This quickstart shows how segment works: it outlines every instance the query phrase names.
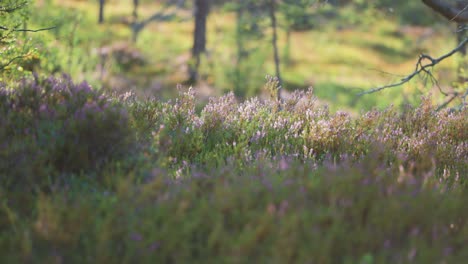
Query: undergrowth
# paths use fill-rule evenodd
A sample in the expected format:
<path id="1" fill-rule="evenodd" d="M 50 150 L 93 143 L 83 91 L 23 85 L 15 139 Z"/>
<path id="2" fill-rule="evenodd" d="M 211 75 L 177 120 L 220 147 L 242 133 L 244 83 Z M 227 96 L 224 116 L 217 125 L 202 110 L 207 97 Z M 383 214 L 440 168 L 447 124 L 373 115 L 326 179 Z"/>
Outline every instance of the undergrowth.
<path id="1" fill-rule="evenodd" d="M 312 91 L 296 92 L 286 101 L 251 99 L 239 103 L 232 94 L 213 99 L 198 112 L 193 89 L 182 93 L 175 101 L 139 100 L 130 94 L 119 97 L 105 95 L 85 84 L 74 84 L 70 79 L 25 80 L 15 88 L 3 86 L 0 90 L 0 203 L 0 263 L 160 263 L 236 263 L 259 262 L 290 263 L 461 263 L 468 258 L 467 193 L 468 120 L 466 107 L 456 111 L 436 111 L 427 97 L 417 108 L 408 107 L 401 113 L 391 108 L 381 111 L 370 111 L 353 118 L 344 112 L 330 113 L 327 108 L 316 104 Z M 266 85 L 274 92 L 274 79 Z"/>

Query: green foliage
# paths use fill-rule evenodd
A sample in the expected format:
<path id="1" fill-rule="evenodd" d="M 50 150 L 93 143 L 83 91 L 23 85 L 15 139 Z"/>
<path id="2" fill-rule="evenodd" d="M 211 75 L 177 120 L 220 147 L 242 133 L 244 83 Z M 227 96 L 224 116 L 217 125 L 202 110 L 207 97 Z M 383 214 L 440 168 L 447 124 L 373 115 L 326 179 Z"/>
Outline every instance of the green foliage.
<path id="1" fill-rule="evenodd" d="M 314 28 L 314 18 L 316 11 L 314 7 L 319 4 L 320 0 L 283 0 L 280 4 L 280 10 L 283 15 L 288 27 L 292 30 L 300 31 L 301 30 L 309 30 Z"/>
<path id="2" fill-rule="evenodd" d="M 8 0 L 0 2 L 0 78 L 3 80 L 6 74 L 20 76 L 22 76 L 24 68 L 22 67 L 21 63 L 30 63 L 34 60 L 35 52 L 33 48 L 29 44 L 29 40 L 25 32 L 21 32 L 18 30 L 24 30 L 27 24 L 29 9 L 29 1 L 25 0 L 23 1 Z"/>
<path id="3" fill-rule="evenodd" d="M 79 76 L 81 80 L 85 74 L 89 75 L 90 70 L 95 70 L 98 64 L 98 60 L 99 56 L 95 56 L 97 43 L 96 38 L 100 39 L 105 38 L 96 32 L 95 37 L 90 39 L 89 34 L 86 30 L 96 26 L 86 19 L 84 14 L 76 10 L 72 10 L 49 3 L 42 3 L 42 7 L 36 7 L 41 11 L 32 13 L 31 19 L 38 25 L 55 26 L 52 30 L 43 32 L 34 38 L 39 43 L 36 45 L 40 51 L 40 62 L 41 68 L 35 70 L 45 75 L 54 74 L 60 72 L 64 72 L 76 78 Z M 92 78 L 89 78 L 92 83 L 95 83 Z"/>
<path id="4" fill-rule="evenodd" d="M 80 17 L 74 12 L 53 6 L 48 2 L 43 4 L 48 12 L 39 11 L 31 13 L 29 1 L 8 1 L 2 2 L 1 9 L 9 11 L 1 11 L 0 24 L 3 28 L 0 31 L 0 46 L 1 50 L 0 69 L 0 77 L 3 82 L 8 82 L 17 80 L 23 77 L 30 75 L 31 72 L 35 72 L 45 76 L 64 71 L 70 73 L 83 72 L 84 68 L 95 65 L 88 53 L 84 54 L 82 49 L 75 49 L 86 36 L 77 36 L 76 32 L 78 26 L 87 26 L 80 22 Z M 59 39 L 64 43 L 58 44 L 57 39 Z M 87 61 L 82 61 L 85 57 Z"/>
<path id="5" fill-rule="evenodd" d="M 266 68 L 264 62 L 268 57 L 268 53 L 270 49 L 267 43 L 268 38 L 264 32 L 268 26 L 267 21 L 267 16 L 266 1 L 239 1 L 238 3 L 229 3 L 229 8 L 235 11 L 236 17 L 236 24 L 233 43 L 235 46 L 235 53 L 230 60 L 236 63 L 231 67 L 223 67 L 224 71 L 221 85 L 225 87 L 225 91 L 232 91 L 237 97 L 244 98 L 258 94 L 260 85 L 260 77 L 265 74 Z"/>

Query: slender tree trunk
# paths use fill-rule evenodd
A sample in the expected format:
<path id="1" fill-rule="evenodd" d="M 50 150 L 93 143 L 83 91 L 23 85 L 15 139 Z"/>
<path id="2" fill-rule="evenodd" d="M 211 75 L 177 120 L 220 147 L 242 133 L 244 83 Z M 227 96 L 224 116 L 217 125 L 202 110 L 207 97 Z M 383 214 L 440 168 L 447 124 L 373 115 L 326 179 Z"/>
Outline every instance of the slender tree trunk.
<path id="1" fill-rule="evenodd" d="M 23 38 L 26 39 L 27 37 L 27 30 L 26 32 L 27 28 L 27 23 L 25 19 L 23 22 L 23 29 L 25 29 L 25 31 L 23 31 Z"/>
<path id="2" fill-rule="evenodd" d="M 458 23 L 457 26 L 457 43 L 461 43 L 466 37 L 468 37 L 467 31 L 468 24 L 460 23 Z M 460 52 L 464 58 L 465 57 L 467 53 L 466 44 L 460 51 Z"/>
<path id="3" fill-rule="evenodd" d="M 177 5 L 180 9 L 181 8 L 185 6 L 185 0 L 179 0 L 177 1 Z"/>
<path id="4" fill-rule="evenodd" d="M 459 51 L 462 58 L 458 66 L 458 81 L 462 84 L 468 81 L 467 76 L 468 73 L 466 71 L 468 64 L 467 52 L 467 48 L 466 45 Z M 457 26 L 457 43 L 461 43 L 463 41 L 468 37 L 467 30 L 468 24 L 462 23 L 458 23 Z"/>
<path id="5" fill-rule="evenodd" d="M 133 18 L 133 21 L 136 22 L 138 18 L 138 12 L 139 0 L 133 0 L 133 10 L 132 14 Z"/>
<path id="6" fill-rule="evenodd" d="M 461 56 L 462 58 L 458 66 L 458 80 L 460 84 L 463 84 L 468 81 L 467 76 L 466 67 L 468 66 L 467 57 L 467 49 L 466 44 L 460 51 Z M 457 25 L 457 43 L 461 43 L 464 39 L 468 37 L 468 33 L 467 35 L 468 29 L 468 21 L 464 21 L 466 22 L 458 22 Z M 456 7 L 461 10 L 464 10 L 465 13 L 468 13 L 468 1 L 457 1 L 457 3 Z"/>
<path id="7" fill-rule="evenodd" d="M 284 50 L 283 59 L 283 63 L 286 65 L 290 65 L 291 61 L 291 28 L 289 25 L 286 30 L 286 44 Z"/>
<path id="8" fill-rule="evenodd" d="M 198 73 L 200 62 L 200 55 L 206 51 L 206 28 L 208 13 L 209 15 L 210 0 L 195 0 L 195 26 L 193 38 L 194 38 L 192 53 L 193 65 L 190 65 L 190 82 L 194 82 L 198 81 Z"/>
<path id="9" fill-rule="evenodd" d="M 99 12 L 98 23 L 101 24 L 104 22 L 104 8 L 105 0 L 99 0 Z"/>
<path id="10" fill-rule="evenodd" d="M 278 41 L 277 30 L 276 8 L 276 0 L 270 0 L 269 10 L 270 12 L 271 25 L 273 34 L 272 39 L 272 44 L 274 53 L 274 57 L 276 76 L 278 79 L 280 85 L 282 85 L 282 80 L 280 70 L 280 61 L 277 42 Z M 280 99 L 280 89 L 278 89 L 277 96 L 278 99 Z"/>
<path id="11" fill-rule="evenodd" d="M 468 35 L 467 33 L 468 29 L 467 28 L 468 24 L 468 20 L 466 21 L 457 23 L 457 39 L 458 43 L 462 42 Z M 466 1 L 457 1 L 457 2 L 456 6 L 459 11 L 458 14 L 464 13 L 468 14 L 468 1 L 464 0 Z M 466 57 L 467 50 L 465 45 L 460 51 L 463 57 Z"/>
<path id="12" fill-rule="evenodd" d="M 135 44 L 137 41 L 138 33 L 138 29 L 137 25 L 138 21 L 138 12 L 139 0 L 133 0 L 133 4 L 132 21 L 132 40 Z"/>
<path id="13" fill-rule="evenodd" d="M 244 8 L 242 4 L 242 3 L 239 2 L 236 11 L 236 47 L 237 51 L 236 66 L 235 70 L 236 80 L 234 86 L 234 90 L 236 91 L 240 91 L 241 87 L 242 80 L 242 75 L 241 64 L 245 53 L 244 50 L 243 42 L 242 37 L 242 24 Z"/>

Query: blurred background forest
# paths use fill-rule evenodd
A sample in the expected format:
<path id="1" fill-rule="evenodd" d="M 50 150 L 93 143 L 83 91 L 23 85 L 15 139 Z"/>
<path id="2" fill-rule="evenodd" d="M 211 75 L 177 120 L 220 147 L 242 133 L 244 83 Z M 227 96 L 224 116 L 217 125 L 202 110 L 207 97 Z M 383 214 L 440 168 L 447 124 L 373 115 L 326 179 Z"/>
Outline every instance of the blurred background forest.
<path id="1" fill-rule="evenodd" d="M 413 71 L 419 55 L 423 53 L 438 57 L 457 46 L 457 26 L 434 12 L 420 1 L 392 0 L 365 1 L 361 0 L 286 0 L 280 1 L 258 0 L 233 1 L 213 0 L 209 1 L 161 0 L 36 0 L 12 15 L 1 17 L 5 26 L 21 24 L 23 29 L 49 29 L 39 32 L 21 32 L 3 46 L 1 79 L 7 83 L 14 76 L 30 76 L 33 71 L 46 75 L 67 73 L 76 81 L 86 80 L 96 87 L 120 94 L 131 91 L 142 97 L 173 98 L 177 93 L 177 85 L 194 86 L 200 101 L 232 90 L 239 99 L 262 94 L 266 75 L 281 75 L 282 88 L 281 97 L 287 97 L 292 90 L 312 88 L 321 103 L 328 104 L 332 110 L 342 109 L 356 112 L 393 105 L 397 106 L 418 103 L 422 94 L 432 93 L 434 102 L 441 103 L 445 100 L 440 91 L 452 91 L 463 84 L 465 75 L 462 55 L 456 55 L 438 64 L 433 73 L 438 82 L 422 76 L 400 87 L 396 87 L 374 94 L 356 96 L 361 92 L 379 86 L 396 82 Z M 195 9 L 201 17 L 201 25 L 206 17 L 206 38 L 194 48 L 194 39 L 201 33 L 193 31 L 197 22 Z"/>

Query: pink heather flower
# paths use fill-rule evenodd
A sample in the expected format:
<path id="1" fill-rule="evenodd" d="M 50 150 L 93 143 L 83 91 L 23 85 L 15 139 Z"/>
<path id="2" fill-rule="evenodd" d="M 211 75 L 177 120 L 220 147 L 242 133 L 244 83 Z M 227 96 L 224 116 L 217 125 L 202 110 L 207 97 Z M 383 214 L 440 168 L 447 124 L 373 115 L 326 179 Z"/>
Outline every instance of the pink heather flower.
<path id="1" fill-rule="evenodd" d="M 282 158 L 279 163 L 279 169 L 283 171 L 288 169 L 289 167 L 289 165 L 285 158 Z"/>
<path id="2" fill-rule="evenodd" d="M 161 244 L 161 243 L 157 241 L 152 243 L 148 246 L 148 251 L 153 252 L 159 248 Z"/>
<path id="3" fill-rule="evenodd" d="M 137 233 L 133 233 L 130 235 L 130 239 L 134 241 L 139 242 L 143 240 L 143 236 L 141 234 Z"/>

